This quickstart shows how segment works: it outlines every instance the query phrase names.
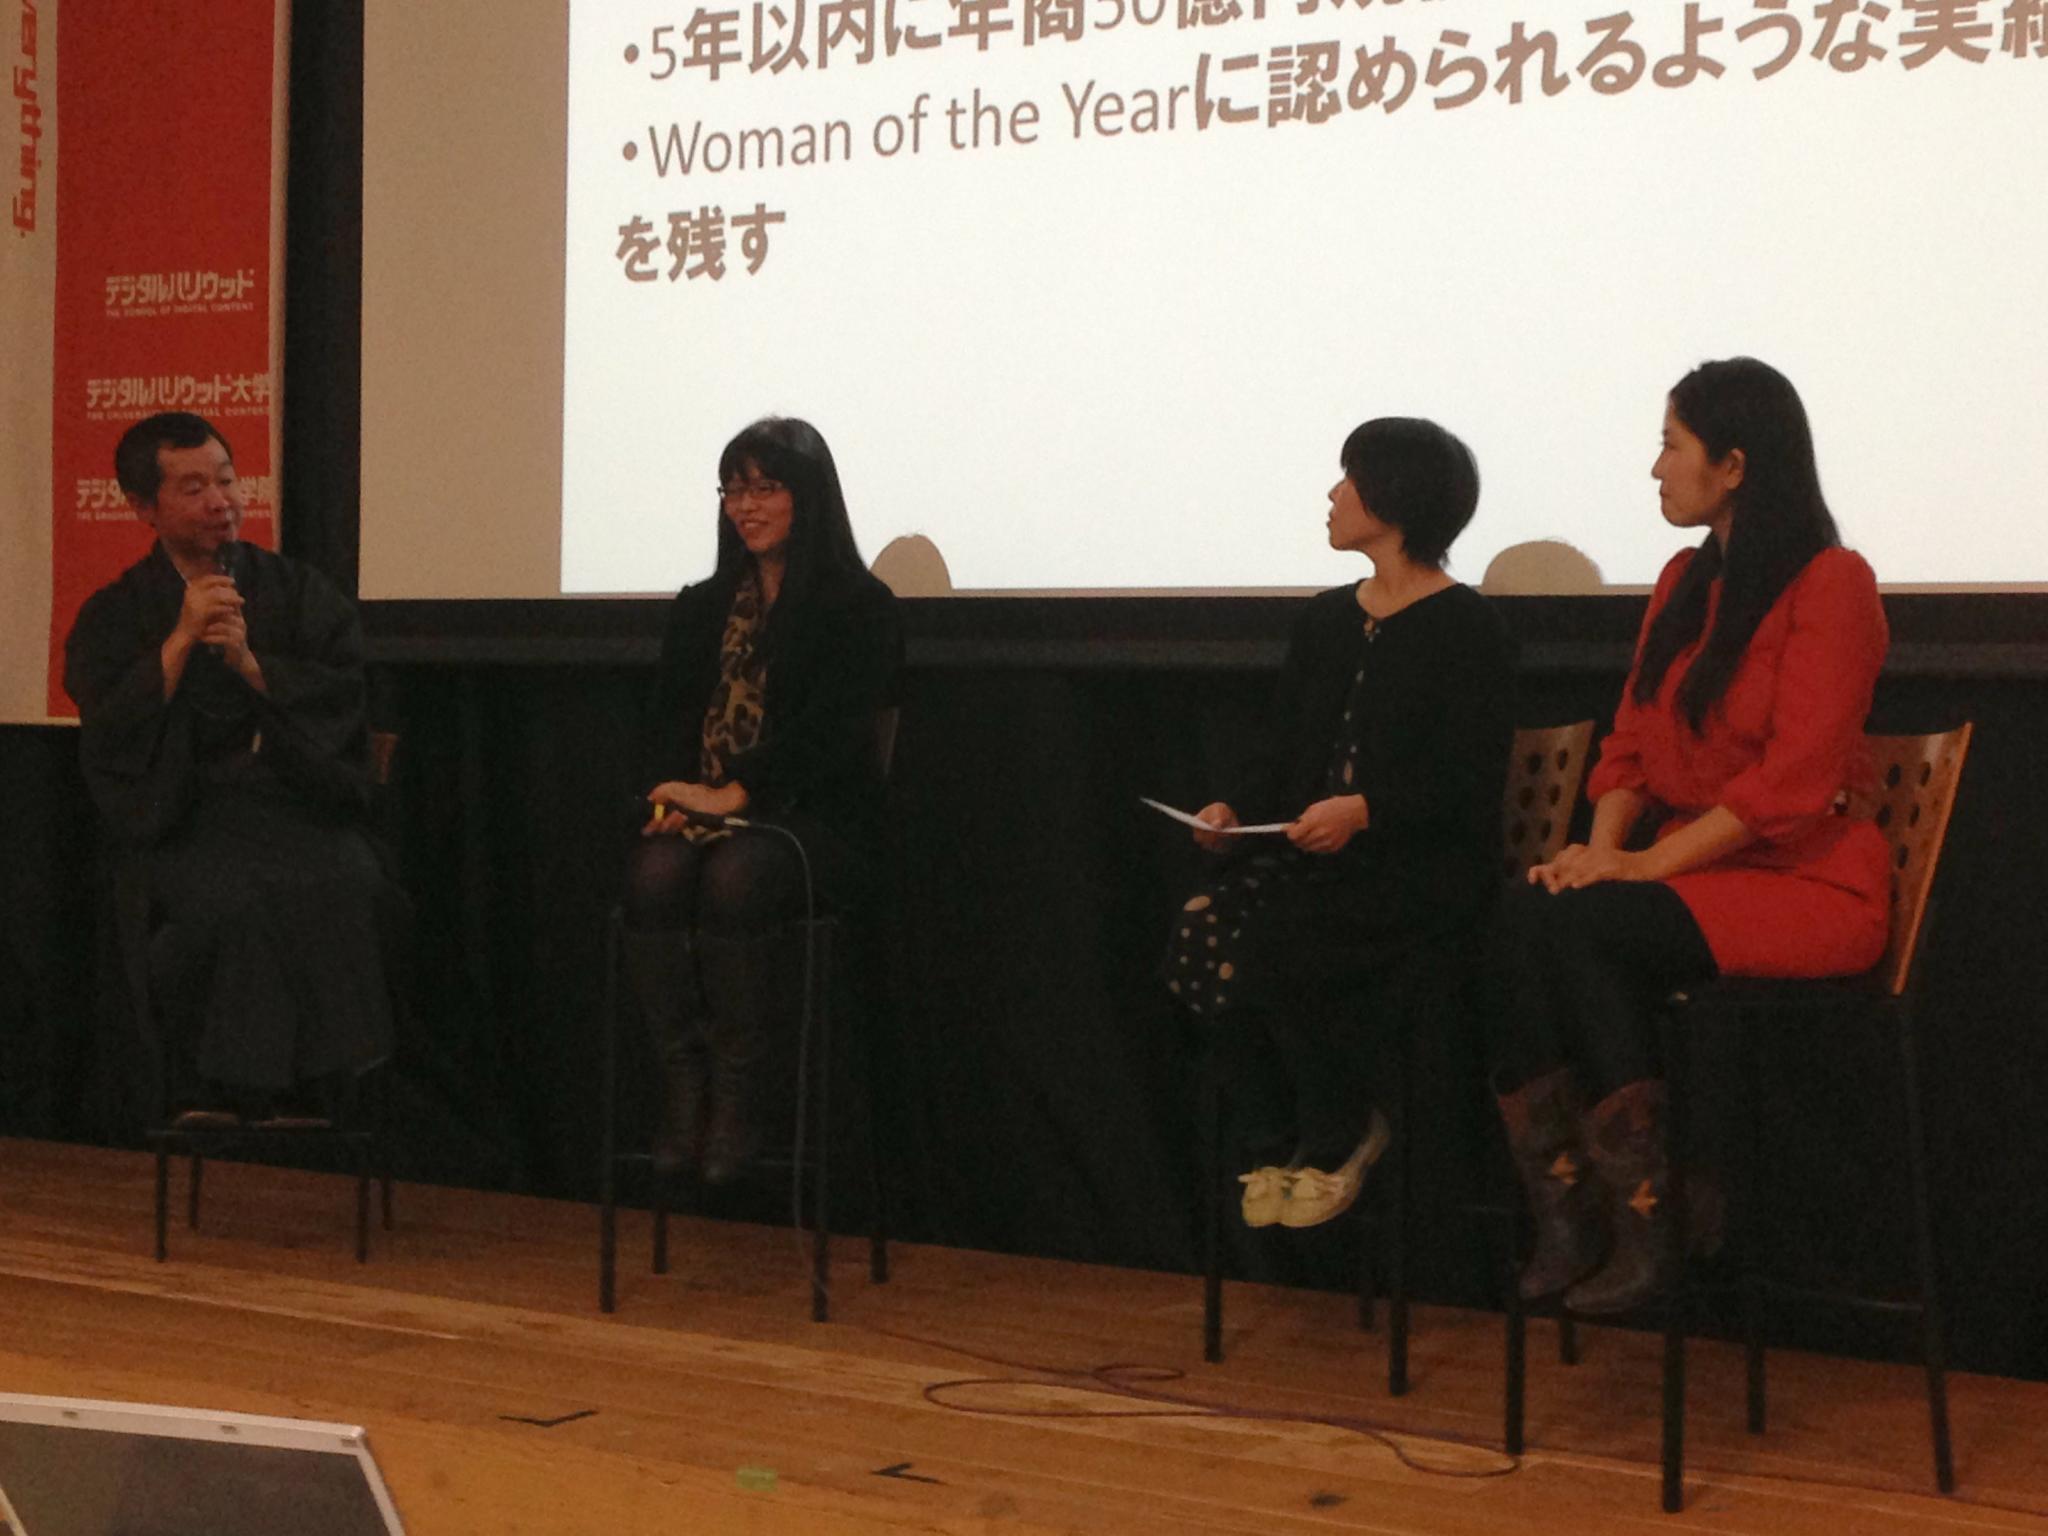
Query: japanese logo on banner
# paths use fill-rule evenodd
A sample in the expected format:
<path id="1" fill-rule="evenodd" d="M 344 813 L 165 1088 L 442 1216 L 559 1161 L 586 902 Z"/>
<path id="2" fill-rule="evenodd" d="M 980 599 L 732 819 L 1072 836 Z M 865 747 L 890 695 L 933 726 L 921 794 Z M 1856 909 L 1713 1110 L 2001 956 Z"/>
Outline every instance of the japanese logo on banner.
<path id="1" fill-rule="evenodd" d="M 274 549 L 277 536 L 277 367 L 284 119 L 280 96 L 289 0 L 212 0 L 203 7 L 162 0 L 62 0 L 0 0 L 0 6 L 35 16 L 39 49 L 35 87 L 63 125 L 61 151 L 41 153 L 35 177 L 14 189 L 13 228 L 55 229 L 50 380 L 50 580 L 47 710 L 56 719 L 76 716 L 61 684 L 63 643 L 82 602 L 148 550 L 152 535 L 135 517 L 113 479 L 112 450 L 127 427 L 158 410 L 188 410 L 212 420 L 230 443 L 248 503 L 241 537 Z"/>

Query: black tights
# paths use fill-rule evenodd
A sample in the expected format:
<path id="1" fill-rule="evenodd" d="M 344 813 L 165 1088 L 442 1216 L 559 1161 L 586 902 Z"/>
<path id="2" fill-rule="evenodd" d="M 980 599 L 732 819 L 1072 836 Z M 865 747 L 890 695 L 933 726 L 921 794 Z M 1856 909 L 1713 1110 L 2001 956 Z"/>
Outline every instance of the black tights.
<path id="1" fill-rule="evenodd" d="M 1597 1101 L 1626 1084 L 1658 1075 L 1654 1033 L 1656 1007 L 1672 989 L 1714 977 L 1718 970 L 1703 935 L 1681 898 L 1663 883 L 1614 881 L 1557 893 L 1519 883 L 1504 891 L 1491 936 L 1487 1007 L 1501 1092 L 1510 1091 L 1563 1066 L 1575 1070 L 1582 1090 Z"/>
<path id="2" fill-rule="evenodd" d="M 627 925 L 635 930 L 689 930 L 729 936 L 751 935 L 805 916 L 802 866 L 789 843 L 772 833 L 742 830 L 715 841 L 694 843 L 680 836 L 648 837 L 634 844 L 628 856 L 624 900 Z"/>

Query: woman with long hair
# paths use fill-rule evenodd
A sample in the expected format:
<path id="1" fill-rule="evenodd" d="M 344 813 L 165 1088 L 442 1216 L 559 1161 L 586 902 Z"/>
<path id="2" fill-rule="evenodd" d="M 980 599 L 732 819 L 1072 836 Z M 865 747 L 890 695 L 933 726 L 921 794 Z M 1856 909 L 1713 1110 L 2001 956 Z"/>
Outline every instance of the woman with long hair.
<path id="1" fill-rule="evenodd" d="M 871 866 L 882 794 L 874 747 L 877 716 L 892 703 L 903 639 L 892 593 L 860 561 L 832 452 L 815 428 L 802 420 L 768 417 L 742 430 L 720 454 L 717 564 L 709 579 L 682 588 L 672 604 L 646 727 L 642 775 L 649 812 L 629 855 L 625 886 L 625 963 L 664 1076 L 663 1112 L 652 1155 L 663 1172 L 695 1167 L 709 1184 L 732 1181 L 759 1147 L 753 1073 L 777 1014 L 780 929 L 805 915 L 805 870 L 787 839 L 771 831 L 717 826 L 716 817 L 772 822 L 798 836 L 808 857 L 815 896 L 828 907 L 859 904 L 863 870 Z"/>
<path id="2" fill-rule="evenodd" d="M 1588 842 L 1569 846 L 1504 898 L 1498 920 L 1493 1014 L 1500 1034 L 1496 1088 L 1514 1159 L 1534 1214 L 1536 1249 L 1518 1284 L 1527 1300 L 1562 1293 L 1572 1311 L 1625 1311 L 1668 1287 L 1662 1083 L 1654 1053 L 1654 1010 L 1671 990 L 1717 976 L 1814 977 L 1862 972 L 1880 959 L 1888 931 L 1889 871 L 1886 843 L 1875 826 L 1838 814 L 1865 761 L 1862 732 L 1887 644 L 1887 627 L 1871 567 L 1842 546 L 1821 490 L 1806 411 L 1787 378 L 1754 358 L 1703 363 L 1670 391 L 1654 474 L 1666 522 L 1707 536 L 1666 564 L 1648 608 L 1629 680 L 1587 788 L 1596 809 Z"/>

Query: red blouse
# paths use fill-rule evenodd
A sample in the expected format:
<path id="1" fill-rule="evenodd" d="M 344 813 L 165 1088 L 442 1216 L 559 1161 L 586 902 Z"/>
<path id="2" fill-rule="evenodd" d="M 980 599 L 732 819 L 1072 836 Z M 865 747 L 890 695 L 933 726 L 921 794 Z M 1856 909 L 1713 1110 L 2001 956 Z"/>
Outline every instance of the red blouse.
<path id="1" fill-rule="evenodd" d="M 1817 554 L 1762 619 L 1725 693 L 1696 735 L 1675 710 L 1676 692 L 1700 648 L 1697 642 L 1674 659 L 1652 704 L 1634 702 L 1634 668 L 1587 789 L 1594 801 L 1615 789 L 1635 789 L 1668 814 L 1660 838 L 1719 804 L 1733 814 L 1757 839 L 1745 847 L 1666 882 L 1685 900 L 1724 974 L 1786 977 L 1849 974 L 1873 967 L 1883 953 L 1888 933 L 1890 880 L 1888 846 L 1876 826 L 1835 812 L 1840 793 L 1869 772 L 1862 731 L 1889 637 L 1873 571 L 1857 553 L 1835 547 Z M 1645 619 L 1643 634 L 1668 600 L 1693 551 L 1683 551 L 1664 567 Z M 1722 592 L 1718 580 L 1710 590 L 1709 629 Z"/>

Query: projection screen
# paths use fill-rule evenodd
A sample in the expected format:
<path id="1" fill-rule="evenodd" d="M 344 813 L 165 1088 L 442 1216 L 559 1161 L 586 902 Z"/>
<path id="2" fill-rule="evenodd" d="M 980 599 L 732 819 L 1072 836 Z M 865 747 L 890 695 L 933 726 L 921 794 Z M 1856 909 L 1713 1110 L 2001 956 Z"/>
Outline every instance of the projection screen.
<path id="1" fill-rule="evenodd" d="M 1355 572 L 1322 545 L 1322 515 L 1344 433 L 1375 414 L 1430 415 L 1473 446 L 1485 492 L 1453 567 L 1475 581 L 1511 546 L 1569 544 L 1560 582 L 1645 585 L 1674 546 L 1648 477 L 1666 389 L 1699 359 L 1747 352 L 1779 365 L 1805 394 L 1837 519 L 1890 586 L 2034 588 L 2048 581 L 2048 521 L 2037 514 L 2048 379 L 2048 181 L 2030 163 L 2048 117 L 2048 20 L 2027 4 L 1847 0 L 1267 0 L 440 0 L 426 7 L 371 0 L 366 33 L 363 595 L 374 598 L 666 592 L 710 566 L 718 447 L 753 416 L 801 414 L 833 442 L 866 555 L 921 539 L 923 581 L 966 592 L 1271 590 L 1323 586 Z"/>

